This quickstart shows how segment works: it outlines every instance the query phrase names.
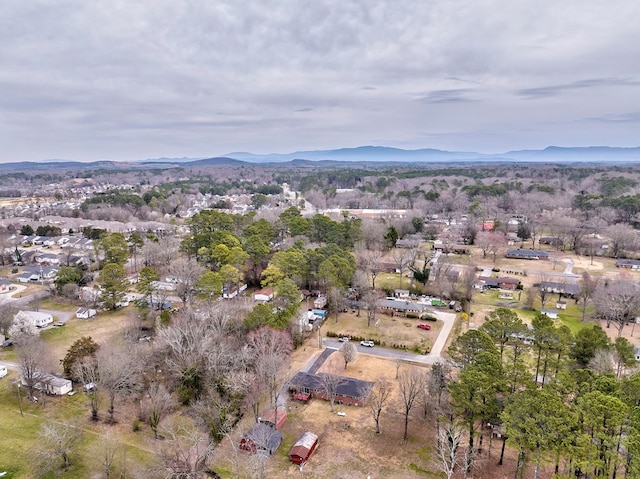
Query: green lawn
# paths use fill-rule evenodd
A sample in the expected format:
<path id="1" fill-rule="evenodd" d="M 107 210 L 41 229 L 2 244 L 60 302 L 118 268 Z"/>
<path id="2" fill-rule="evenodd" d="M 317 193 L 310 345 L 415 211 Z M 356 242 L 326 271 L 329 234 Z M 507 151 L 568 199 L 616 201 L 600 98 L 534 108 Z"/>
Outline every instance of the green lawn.
<path id="1" fill-rule="evenodd" d="M 26 400 L 26 394 L 22 387 L 22 407 L 23 413 L 21 417 L 16 384 L 17 373 L 13 372 L 0 381 L 0 423 L 2 432 L 0 436 L 0 472 L 10 472 L 3 478 L 28 479 L 37 477 L 32 469 L 34 461 L 33 451 L 38 448 L 42 425 L 47 421 L 55 422 L 72 421 L 82 430 L 82 441 L 72 456 L 72 466 L 61 476 L 70 479 L 85 479 L 100 470 L 100 452 L 105 434 L 111 426 L 106 426 L 101 423 L 94 423 L 89 420 L 89 411 L 86 397 L 80 393 L 74 396 L 48 397 L 46 405 L 33 404 Z M 118 431 L 119 439 L 128 463 L 128 469 L 143 468 L 151 464 L 154 455 L 146 448 L 146 442 L 150 440 L 151 434 L 148 427 L 137 433 L 132 433 L 129 425 L 123 424 Z M 50 472 L 44 478 L 61 477 Z"/>
<path id="2" fill-rule="evenodd" d="M 525 309 L 525 301 L 526 293 L 522 292 L 521 300 L 518 301 L 520 291 L 514 291 L 514 300 L 499 299 L 499 291 L 486 291 L 488 292 L 474 294 L 474 299 L 472 305 L 472 311 L 475 312 L 494 309 L 500 307 L 506 307 L 515 310 L 524 321 L 530 324 L 532 320 L 542 308 L 538 300 L 534 305 L 536 309 L 534 310 Z M 557 324 L 565 324 L 574 334 L 582 329 L 594 323 L 588 321 L 593 308 L 587 308 L 586 320 L 581 322 L 582 312 L 580 304 L 576 305 L 574 300 L 570 299 L 564 298 L 567 306 L 567 310 L 558 310 L 558 317 Z M 544 309 L 555 309 L 557 297 L 554 293 L 546 303 Z"/>

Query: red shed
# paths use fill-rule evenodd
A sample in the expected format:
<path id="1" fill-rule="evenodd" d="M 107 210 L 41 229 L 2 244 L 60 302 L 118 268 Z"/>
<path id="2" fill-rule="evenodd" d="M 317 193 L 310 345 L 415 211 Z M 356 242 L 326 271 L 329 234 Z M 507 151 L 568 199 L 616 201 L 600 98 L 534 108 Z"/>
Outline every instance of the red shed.
<path id="1" fill-rule="evenodd" d="M 318 443 L 318 436 L 311 432 L 305 432 L 293 446 L 289 452 L 289 457 L 291 462 L 298 465 L 306 463 L 308 459 L 316 448 Z"/>
<path id="2" fill-rule="evenodd" d="M 277 407 L 277 417 L 276 414 L 276 409 L 271 409 L 263 412 L 261 416 L 258 418 L 258 422 L 266 424 L 280 431 L 287 420 L 287 414 L 285 408 Z"/>

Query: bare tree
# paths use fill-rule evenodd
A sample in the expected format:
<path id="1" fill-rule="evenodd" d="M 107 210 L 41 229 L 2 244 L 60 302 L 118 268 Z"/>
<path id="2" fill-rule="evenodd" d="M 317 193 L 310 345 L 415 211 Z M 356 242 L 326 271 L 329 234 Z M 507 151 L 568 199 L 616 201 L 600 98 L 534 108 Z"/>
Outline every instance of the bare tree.
<path id="1" fill-rule="evenodd" d="M 597 349 L 588 364 L 588 368 L 595 374 L 599 376 L 606 375 L 612 375 L 614 372 L 614 363 L 615 361 L 614 352 L 606 349 Z"/>
<path id="2" fill-rule="evenodd" d="M 270 401 L 270 405 L 274 408 L 276 416 L 275 421 L 277 424 L 278 404 L 278 399 L 280 388 L 284 381 L 283 374 L 290 355 L 293 349 L 293 343 L 290 334 L 286 331 L 281 331 L 275 330 L 269 327 L 263 326 L 257 330 L 253 331 L 247 335 L 247 341 L 254 360 L 254 370 L 264 383 L 268 392 Z"/>
<path id="3" fill-rule="evenodd" d="M 404 410 L 404 428 L 403 441 L 408 442 L 408 426 L 410 413 L 414 406 L 422 388 L 424 383 L 424 377 L 420 371 L 413 369 L 401 372 L 399 378 L 399 388 L 401 404 Z"/>
<path id="4" fill-rule="evenodd" d="M 637 241 L 637 232 L 629 225 L 625 223 L 617 223 L 605 229 L 604 234 L 610 238 L 611 242 L 611 254 L 615 259 L 622 253 L 624 249 Z"/>
<path id="5" fill-rule="evenodd" d="M 376 319 L 377 301 L 377 296 L 375 291 L 371 290 L 366 293 L 364 297 L 364 302 L 365 300 L 367 311 L 367 326 L 371 328 L 371 325 L 375 323 Z"/>
<path id="6" fill-rule="evenodd" d="M 381 270 L 380 265 L 384 252 L 380 249 L 363 249 L 359 247 L 356 250 L 356 261 L 359 268 L 364 271 L 371 278 L 371 287 L 374 291 L 376 279 Z"/>
<path id="7" fill-rule="evenodd" d="M 344 308 L 344 295 L 342 289 L 334 286 L 329 288 L 328 295 L 328 303 L 330 312 L 334 314 L 335 321 L 337 325 L 339 314 Z"/>
<path id="8" fill-rule="evenodd" d="M 392 390 L 392 385 L 385 379 L 381 378 L 376 383 L 371 393 L 369 401 L 369 406 L 373 416 L 376 426 L 376 434 L 380 434 L 380 419 L 382 411 L 387 404 Z"/>
<path id="9" fill-rule="evenodd" d="M 593 298 L 593 302 L 598 316 L 606 321 L 607 329 L 613 324 L 618 330 L 618 335 L 620 338 L 624 326 L 628 323 L 635 320 L 636 316 L 640 310 L 640 289 L 635 284 L 625 281 L 618 281 L 620 282 L 606 284 L 597 288 Z"/>
<path id="10" fill-rule="evenodd" d="M 7 336 L 10 328 L 13 322 L 16 312 L 16 308 L 8 301 L 4 300 L 0 300 L 0 334 Z"/>
<path id="11" fill-rule="evenodd" d="M 180 258 L 170 263 L 169 269 L 169 273 L 176 285 L 176 293 L 183 303 L 187 303 L 192 300 L 194 288 L 196 283 L 200 277 L 205 272 L 203 267 L 199 265 L 195 259 L 191 258 Z"/>
<path id="12" fill-rule="evenodd" d="M 147 392 L 140 401 L 141 413 L 142 419 L 147 422 L 154 433 L 155 439 L 158 439 L 158 427 L 162 419 L 176 407 L 176 401 L 164 385 L 154 381 L 149 387 Z"/>
<path id="13" fill-rule="evenodd" d="M 86 396 L 89 404 L 92 420 L 96 422 L 99 418 L 99 395 L 96 386 L 98 382 L 99 376 L 98 362 L 95 356 L 91 355 L 80 358 L 75 362 L 72 369 L 74 377 L 79 379 L 83 385 L 93 385 L 93 387 L 88 388 Z"/>
<path id="14" fill-rule="evenodd" d="M 482 231 L 484 232 L 479 232 L 474 243 L 482 250 L 483 258 L 486 258 L 488 254 L 492 254 L 494 263 L 496 260 L 497 253 L 506 245 L 506 238 L 504 234 L 498 232 L 494 232 Z"/>
<path id="15" fill-rule="evenodd" d="M 127 395 L 132 392 L 137 383 L 139 371 L 138 366 L 138 361 L 134 354 L 132 349 L 125 349 L 108 344 L 102 346 L 96 354 L 98 381 L 98 386 L 105 391 L 108 396 L 109 403 L 108 410 L 110 423 L 115 423 L 115 401 L 116 397 Z"/>
<path id="16" fill-rule="evenodd" d="M 161 429 L 161 435 L 165 438 L 156 449 L 160 460 L 161 464 L 150 472 L 156 477 L 164 479 L 205 479 L 210 472 L 207 463 L 213 452 L 215 446 L 206 435 L 201 433 L 198 429 L 185 418 L 176 418 L 167 422 Z"/>
<path id="17" fill-rule="evenodd" d="M 27 388 L 30 399 L 34 396 L 35 389 L 41 385 L 47 376 L 47 372 L 51 362 L 49 358 L 50 354 L 48 347 L 44 341 L 38 336 L 22 336 L 18 345 L 18 362 L 21 375 L 21 381 Z"/>
<path id="18" fill-rule="evenodd" d="M 391 256 L 396 267 L 399 272 L 399 286 L 401 289 L 403 280 L 404 272 L 408 266 L 410 262 L 410 258 L 408 250 L 397 248 L 392 251 Z"/>
<path id="19" fill-rule="evenodd" d="M 585 319 L 585 315 L 588 304 L 592 297 L 595 293 L 598 287 L 599 282 L 599 278 L 595 278 L 590 275 L 586 270 L 582 275 L 582 280 L 580 283 L 580 288 L 579 297 L 582 301 L 582 315 L 581 320 L 584 321 Z"/>
<path id="20" fill-rule="evenodd" d="M 345 383 L 345 379 L 341 376 L 330 374 L 318 374 L 320 385 L 322 391 L 326 396 L 330 404 L 330 411 L 334 413 L 334 406 L 335 400 L 337 396 L 339 387 Z"/>
<path id="21" fill-rule="evenodd" d="M 547 284 L 549 278 L 544 274 L 539 275 L 538 291 L 538 295 L 541 303 L 541 308 L 545 308 L 545 304 L 548 299 L 551 292 Z"/>
<path id="22" fill-rule="evenodd" d="M 76 446 L 80 443 L 82 436 L 82 430 L 75 425 L 67 422 L 53 422 L 43 424 L 38 446 L 34 451 L 37 468 L 40 473 L 40 478 L 49 472 L 56 471 L 60 469 L 67 470 L 71 464 L 71 458 Z"/>
<path id="23" fill-rule="evenodd" d="M 357 347 L 353 343 L 349 342 L 344 342 L 339 350 L 343 357 L 345 365 L 345 369 L 347 369 L 348 364 L 355 361 L 358 355 Z"/>
<path id="24" fill-rule="evenodd" d="M 438 435 L 437 450 L 441 469 L 448 479 L 452 477 L 456 468 L 459 464 L 458 451 L 462 439 L 464 434 L 464 429 L 458 425 L 453 421 L 448 421 L 440 430 Z"/>
<path id="25" fill-rule="evenodd" d="M 206 395 L 194 402 L 191 408 L 196 418 L 197 423 L 208 433 L 210 441 L 215 445 L 219 443 L 225 435 L 229 433 L 233 426 L 238 421 L 238 409 L 231 399 L 222 397 L 217 391 L 213 390 Z"/>
<path id="26" fill-rule="evenodd" d="M 103 469 L 103 478 L 110 479 L 118 477 L 125 477 L 125 451 L 119 439 L 119 435 L 113 430 L 106 430 L 100 439 L 92 449 L 94 457 L 100 458 L 100 464 Z"/>

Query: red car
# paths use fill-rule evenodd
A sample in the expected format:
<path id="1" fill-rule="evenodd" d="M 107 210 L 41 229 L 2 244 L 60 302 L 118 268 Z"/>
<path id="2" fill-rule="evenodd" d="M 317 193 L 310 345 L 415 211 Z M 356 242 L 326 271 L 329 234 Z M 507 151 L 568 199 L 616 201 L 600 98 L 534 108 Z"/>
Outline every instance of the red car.
<path id="1" fill-rule="evenodd" d="M 418 323 L 417 327 L 424 330 L 430 330 L 431 328 L 431 326 L 427 324 L 421 324 L 423 323 L 419 324 Z"/>

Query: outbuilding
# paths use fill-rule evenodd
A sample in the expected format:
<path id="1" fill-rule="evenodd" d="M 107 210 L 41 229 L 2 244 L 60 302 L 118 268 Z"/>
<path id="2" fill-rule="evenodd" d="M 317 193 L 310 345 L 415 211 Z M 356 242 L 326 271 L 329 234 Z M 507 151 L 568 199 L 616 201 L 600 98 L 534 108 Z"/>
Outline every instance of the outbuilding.
<path id="1" fill-rule="evenodd" d="M 270 456 L 277 450 L 281 443 L 283 438 L 282 433 L 276 429 L 264 423 L 258 423 L 253 426 L 241 440 L 238 448 L 250 454 L 261 454 Z"/>
<path id="2" fill-rule="evenodd" d="M 271 301 L 274 297 L 274 293 L 273 288 L 268 287 L 255 292 L 253 296 L 254 301 L 261 302 L 266 302 Z"/>
<path id="3" fill-rule="evenodd" d="M 318 443 L 318 436 L 311 432 L 305 432 L 293 446 L 289 452 L 290 461 L 295 464 L 300 465 L 305 464 L 316 448 Z"/>
<path id="4" fill-rule="evenodd" d="M 97 315 L 97 310 L 95 309 L 82 307 L 77 310 L 75 314 L 76 318 L 81 319 L 89 319 Z"/>

